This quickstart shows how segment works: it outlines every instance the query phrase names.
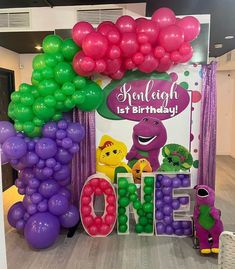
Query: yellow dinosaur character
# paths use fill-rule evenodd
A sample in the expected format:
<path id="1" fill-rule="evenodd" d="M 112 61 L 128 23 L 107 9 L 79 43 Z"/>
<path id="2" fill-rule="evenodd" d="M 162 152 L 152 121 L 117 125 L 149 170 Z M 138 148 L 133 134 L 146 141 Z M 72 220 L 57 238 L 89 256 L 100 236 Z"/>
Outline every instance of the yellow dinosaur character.
<path id="1" fill-rule="evenodd" d="M 96 168 L 97 172 L 100 172 L 105 174 L 110 178 L 112 183 L 113 183 L 117 173 L 120 172 L 128 172 L 126 173 L 132 172 L 130 168 L 126 163 L 122 161 L 125 157 L 127 153 L 127 149 L 126 145 L 122 142 L 118 141 L 107 135 L 103 135 L 101 139 L 98 147 L 96 151 Z"/>

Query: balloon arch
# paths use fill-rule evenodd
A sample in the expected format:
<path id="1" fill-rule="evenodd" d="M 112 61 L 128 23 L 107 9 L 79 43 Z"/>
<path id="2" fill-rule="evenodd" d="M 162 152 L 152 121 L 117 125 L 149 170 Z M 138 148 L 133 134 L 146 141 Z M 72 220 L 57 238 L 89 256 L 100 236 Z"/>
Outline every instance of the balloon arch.
<path id="1" fill-rule="evenodd" d="M 19 86 L 19 90 L 12 93 L 7 115 L 14 121 L 14 126 L 9 122 L 0 122 L 0 140 L 2 165 L 8 162 L 19 172 L 19 176 L 15 183 L 18 189 L 19 194 L 24 195 L 23 201 L 13 205 L 8 212 L 8 220 L 11 226 L 23 233 L 29 245 L 35 248 L 47 248 L 54 243 L 60 231 L 60 227 L 69 228 L 74 226 L 79 220 L 79 212 L 77 207 L 71 204 L 70 177 L 70 164 L 73 156 L 79 149 L 79 144 L 84 136 L 84 128 L 78 123 L 69 122 L 63 119 L 63 113 L 69 111 L 75 107 L 83 111 L 91 111 L 97 109 L 103 101 L 103 92 L 99 85 L 90 79 L 93 74 L 98 73 L 120 81 L 127 70 L 137 69 L 144 73 L 157 72 L 165 72 L 172 66 L 189 61 L 194 53 L 190 42 L 196 38 L 200 31 L 200 24 L 195 17 L 188 16 L 178 20 L 173 11 L 167 8 L 159 8 L 150 19 L 144 18 L 133 19 L 129 16 L 122 16 L 114 23 L 107 21 L 103 22 L 95 29 L 87 22 L 79 22 L 73 27 L 72 38 L 62 40 L 58 35 L 50 35 L 45 38 L 42 45 L 44 53 L 37 55 L 33 60 L 32 85 L 23 83 Z M 42 230 L 40 225 L 44 225 Z"/>

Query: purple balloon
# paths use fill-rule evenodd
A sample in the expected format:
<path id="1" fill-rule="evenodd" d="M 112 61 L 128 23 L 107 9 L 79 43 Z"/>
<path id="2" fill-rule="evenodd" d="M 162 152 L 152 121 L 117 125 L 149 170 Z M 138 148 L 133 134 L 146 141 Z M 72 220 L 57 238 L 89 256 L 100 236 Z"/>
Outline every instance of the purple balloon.
<path id="1" fill-rule="evenodd" d="M 28 181 L 28 186 L 31 188 L 37 189 L 39 187 L 40 183 L 40 181 L 38 179 L 34 178 L 30 178 Z"/>
<path id="2" fill-rule="evenodd" d="M 64 187 L 68 186 L 71 182 L 71 178 L 70 177 L 68 178 L 67 179 L 58 181 L 58 184 L 63 187 Z"/>
<path id="3" fill-rule="evenodd" d="M 70 202 L 71 196 L 71 191 L 70 191 L 66 188 L 62 188 L 64 187 L 60 188 L 59 192 L 57 193 L 62 195 L 65 196 Z"/>
<path id="4" fill-rule="evenodd" d="M 41 168 L 41 169 L 45 167 L 45 161 L 41 159 L 40 159 L 36 166 L 39 168 Z"/>
<path id="5" fill-rule="evenodd" d="M 16 136 L 22 138 L 24 138 L 24 134 L 19 132 L 20 133 L 16 133 Z"/>
<path id="6" fill-rule="evenodd" d="M 172 184 L 172 179 L 166 176 L 162 179 L 162 185 L 165 187 L 170 187 Z"/>
<path id="7" fill-rule="evenodd" d="M 22 218 L 26 221 L 29 219 L 30 215 L 26 212 L 24 215 L 24 218 Z"/>
<path id="8" fill-rule="evenodd" d="M 34 193 L 31 195 L 31 199 L 32 203 L 37 204 L 42 201 L 43 198 L 41 194 L 39 193 Z"/>
<path id="9" fill-rule="evenodd" d="M 173 221 L 172 223 L 172 227 L 175 229 L 179 229 L 183 226 L 182 225 L 180 221 Z"/>
<path id="10" fill-rule="evenodd" d="M 62 144 L 62 140 L 58 139 L 56 139 L 56 143 L 58 147 L 59 145 L 61 148 Z"/>
<path id="11" fill-rule="evenodd" d="M 168 225 L 165 227 L 165 233 L 169 235 L 172 235 L 174 232 L 174 228 L 173 230 L 172 226 Z"/>
<path id="12" fill-rule="evenodd" d="M 173 221 L 173 219 L 172 215 L 170 216 L 164 216 L 164 220 L 163 218 L 164 222 L 165 223 L 171 225 Z"/>
<path id="13" fill-rule="evenodd" d="M 84 138 L 85 132 L 84 127 L 82 126 L 78 123 L 69 123 L 67 130 L 67 137 L 71 138 L 73 142 L 77 142 L 78 143 Z"/>
<path id="14" fill-rule="evenodd" d="M 18 230 L 16 231 L 23 231 L 23 230 L 25 226 L 25 221 L 22 219 L 18 220 L 16 223 L 16 227 L 14 227 Z"/>
<path id="15" fill-rule="evenodd" d="M 32 216 L 31 216 L 25 226 L 24 233 L 26 239 L 29 245 L 34 248 L 39 249 L 44 249 L 49 247 L 54 244 L 59 234 L 60 228 L 60 224 L 58 218 L 49 213 L 38 213 Z"/>
<path id="16" fill-rule="evenodd" d="M 184 231 L 184 235 L 189 236 L 193 235 L 192 234 L 192 228 L 187 228 L 182 231 Z"/>
<path id="17" fill-rule="evenodd" d="M 29 204 L 27 208 L 27 212 L 31 215 L 35 214 L 37 211 L 37 205 L 33 204 Z"/>
<path id="18" fill-rule="evenodd" d="M 18 178 L 17 180 L 16 178 L 15 185 L 18 189 L 19 188 L 24 188 L 25 186 L 22 180 Z"/>
<path id="19" fill-rule="evenodd" d="M 24 165 L 25 163 L 25 166 L 30 167 L 31 167 L 37 164 L 39 160 L 39 157 L 33 152 L 28 152 L 21 160 Z"/>
<path id="20" fill-rule="evenodd" d="M 26 192 L 25 188 L 18 188 L 18 192 L 21 196 L 22 195 L 26 194 Z"/>
<path id="21" fill-rule="evenodd" d="M 72 158 L 73 158 L 72 154 L 67 151 L 66 149 L 62 148 L 58 148 L 58 149 L 57 153 L 55 157 L 58 162 L 62 164 L 69 164 L 67 163 L 71 162 Z"/>
<path id="22" fill-rule="evenodd" d="M 43 170 L 44 169 L 36 168 L 34 169 L 35 175 L 35 177 L 40 180 L 46 180 L 47 178 L 48 177 L 44 175 Z"/>
<path id="23" fill-rule="evenodd" d="M 180 203 L 177 199 L 173 199 L 172 203 L 172 207 L 175 211 L 176 210 L 180 208 Z"/>
<path id="24" fill-rule="evenodd" d="M 158 220 L 162 220 L 164 217 L 163 213 L 161 211 L 157 210 L 156 213 L 156 219 Z"/>
<path id="25" fill-rule="evenodd" d="M 187 197 L 182 197 L 178 198 L 178 199 L 180 203 L 180 204 L 185 205 L 187 205 L 189 202 L 189 198 Z"/>
<path id="26" fill-rule="evenodd" d="M 182 229 L 176 229 L 175 232 L 176 235 L 181 236 L 184 234 L 184 230 Z"/>
<path id="27" fill-rule="evenodd" d="M 44 168 L 43 169 L 43 173 L 47 178 L 48 176 L 48 178 L 52 176 L 54 171 L 52 170 L 54 169 L 46 167 Z"/>
<path id="28" fill-rule="evenodd" d="M 70 153 L 73 154 L 77 152 L 78 152 L 79 148 L 79 145 L 77 144 L 73 144 L 71 148 L 69 150 Z"/>
<path id="29" fill-rule="evenodd" d="M 25 195 L 23 199 L 23 202 L 22 202 L 24 206 L 24 208 L 27 208 L 31 203 L 32 205 L 31 198 L 29 195 Z"/>
<path id="30" fill-rule="evenodd" d="M 61 129 L 57 131 L 56 134 L 56 138 L 60 140 L 64 139 L 65 138 L 67 134 L 65 130 L 61 130 Z"/>
<path id="31" fill-rule="evenodd" d="M 37 153 L 39 157 L 43 159 L 47 159 L 52 157 L 55 156 L 55 155 L 57 151 L 57 146 L 55 142 L 50 138 L 41 138 L 36 144 L 35 148 L 35 152 Z"/>
<path id="32" fill-rule="evenodd" d="M 21 219 L 22 219 L 25 213 L 25 209 L 23 204 L 22 202 L 19 202 L 15 203 L 15 204 L 11 206 L 10 211 L 9 209 L 8 214 L 7 216 L 9 224 L 13 227 L 16 228 L 16 222 Z"/>
<path id="33" fill-rule="evenodd" d="M 182 222 L 182 227 L 186 229 L 187 228 L 191 228 L 192 226 L 192 222 L 190 221 L 182 221 L 181 224 Z"/>
<path id="34" fill-rule="evenodd" d="M 0 121 L 0 144 L 4 143 L 7 139 L 16 135 L 16 132 L 14 127 L 13 124 L 7 121 Z"/>
<path id="35" fill-rule="evenodd" d="M 162 199 L 163 195 L 162 191 L 160 190 L 156 190 L 156 194 L 155 195 L 156 199 Z"/>
<path id="36" fill-rule="evenodd" d="M 27 148 L 29 151 L 33 151 L 35 148 L 35 142 L 32 140 L 27 143 Z"/>
<path id="37" fill-rule="evenodd" d="M 59 218 L 61 226 L 63 226 L 65 228 L 70 228 L 76 225 L 78 222 L 80 218 L 79 216 L 79 212 L 77 208 L 73 205 L 70 205 L 69 209 L 67 210 L 65 214 L 61 215 Z"/>
<path id="38" fill-rule="evenodd" d="M 28 186 L 27 185 L 25 192 L 27 195 L 31 195 L 36 192 L 36 189 L 32 188 L 31 188 Z"/>
<path id="39" fill-rule="evenodd" d="M 156 224 L 157 232 L 157 234 L 164 234 L 165 230 L 165 227 L 163 223 L 159 222 Z"/>
<path id="40" fill-rule="evenodd" d="M 173 210 L 172 211 L 172 207 L 168 205 L 164 205 L 166 206 L 163 206 L 163 211 L 164 215 L 171 215 Z"/>
<path id="41" fill-rule="evenodd" d="M 45 198 L 49 198 L 51 197 L 59 191 L 59 187 L 58 183 L 54 180 L 52 179 L 48 179 L 50 180 L 43 181 L 40 186 L 39 189 L 39 193 L 45 197 Z"/>
<path id="42" fill-rule="evenodd" d="M 190 182 L 189 178 L 184 178 L 182 181 L 182 187 L 189 187 L 190 186 Z"/>
<path id="43" fill-rule="evenodd" d="M 161 179 L 162 180 L 164 176 L 162 175 L 157 175 L 157 181 L 160 181 L 161 183 Z"/>
<path id="44" fill-rule="evenodd" d="M 53 196 L 49 199 L 48 206 L 48 208 L 51 213 L 58 216 L 65 214 L 69 207 L 69 203 L 67 198 L 60 194 L 57 194 Z"/>
<path id="45" fill-rule="evenodd" d="M 21 171 L 20 170 L 19 177 L 19 178 L 23 180 L 25 184 L 28 184 L 28 180 L 32 178 L 34 178 L 34 173 L 33 169 L 29 168 L 27 168 L 25 169 Z"/>
<path id="46" fill-rule="evenodd" d="M 61 168 L 61 164 L 58 162 L 57 162 L 54 168 L 54 171 L 59 171 Z"/>
<path id="47" fill-rule="evenodd" d="M 62 165 L 60 170 L 56 171 L 54 174 L 54 178 L 58 181 L 68 179 L 66 178 L 70 177 L 70 175 L 71 171 L 69 166 L 67 165 Z"/>
<path id="48" fill-rule="evenodd" d="M 66 120 L 60 120 L 58 123 L 58 128 L 61 129 L 67 129 L 68 125 L 68 124 Z"/>
<path id="49" fill-rule="evenodd" d="M 162 189 L 162 193 L 165 195 L 171 195 L 172 193 L 172 188 L 170 187 L 163 187 Z"/>
<path id="50" fill-rule="evenodd" d="M 185 177 L 185 175 L 183 174 L 179 174 L 176 176 L 180 179 L 184 179 Z"/>
<path id="51" fill-rule="evenodd" d="M 172 182 L 172 187 L 175 188 L 179 188 L 181 185 L 181 180 L 179 178 L 175 177 Z"/>
<path id="52" fill-rule="evenodd" d="M 15 136 L 11 137 L 9 137 L 3 144 L 2 148 L 3 152 L 7 155 L 8 158 L 13 159 L 18 159 L 22 157 L 26 154 L 27 150 L 27 146 L 25 142 L 22 138 Z"/>
<path id="53" fill-rule="evenodd" d="M 156 200 L 155 204 L 157 209 L 163 208 L 162 207 L 164 204 L 162 200 Z"/>
<path id="54" fill-rule="evenodd" d="M 37 210 L 40 212 L 46 212 L 48 209 L 48 203 L 46 199 L 45 199 L 39 203 L 37 207 Z"/>
<path id="55" fill-rule="evenodd" d="M 168 195 L 166 195 L 163 197 L 163 201 L 168 204 L 172 202 L 172 196 Z"/>
<path id="56" fill-rule="evenodd" d="M 50 122 L 46 124 L 45 124 L 42 130 L 42 133 L 44 137 L 51 138 L 55 139 L 56 137 L 57 128 L 57 124 L 54 122 Z"/>
<path id="57" fill-rule="evenodd" d="M 56 162 L 55 158 L 50 158 L 46 160 L 46 166 L 49 168 L 54 168 L 56 164 Z"/>
<path id="58" fill-rule="evenodd" d="M 72 147 L 73 146 L 73 142 L 71 138 L 64 138 L 62 141 L 62 147 L 66 149 L 68 149 Z"/>
<path id="59" fill-rule="evenodd" d="M 160 182 L 157 181 L 156 184 L 156 188 L 161 188 L 161 186 Z"/>

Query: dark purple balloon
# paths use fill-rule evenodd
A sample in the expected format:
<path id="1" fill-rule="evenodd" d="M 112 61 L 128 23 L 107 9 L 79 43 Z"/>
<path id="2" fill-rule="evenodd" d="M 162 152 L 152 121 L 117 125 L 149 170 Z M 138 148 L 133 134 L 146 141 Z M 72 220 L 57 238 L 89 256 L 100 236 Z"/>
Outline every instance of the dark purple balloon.
<path id="1" fill-rule="evenodd" d="M 155 204 L 157 209 L 163 208 L 162 207 L 164 204 L 162 200 L 156 200 Z"/>
<path id="2" fill-rule="evenodd" d="M 61 129 L 67 129 L 68 124 L 66 120 L 61 120 L 56 124 L 58 124 L 58 128 Z"/>
<path id="3" fill-rule="evenodd" d="M 3 143 L 2 148 L 3 152 L 6 154 L 9 159 L 18 159 L 22 157 L 26 154 L 27 150 L 27 146 L 24 140 L 24 139 L 21 138 L 16 136 L 12 136 L 14 137 L 10 137 Z"/>
<path id="4" fill-rule="evenodd" d="M 6 154 L 1 150 L 0 149 L 1 159 L 1 165 L 3 165 L 9 162 L 10 161 Z"/>
<path id="5" fill-rule="evenodd" d="M 73 157 L 74 156 L 65 149 L 63 148 L 58 148 L 58 149 L 57 153 L 55 157 L 58 162 L 62 164 L 68 164 L 70 161 L 71 163 L 71 161 Z"/>
<path id="6" fill-rule="evenodd" d="M 56 143 L 58 147 L 59 145 L 61 148 L 62 144 L 62 140 L 60 139 L 56 139 Z"/>
<path id="7" fill-rule="evenodd" d="M 64 187 L 60 188 L 59 192 L 58 193 L 64 196 L 70 201 L 71 197 L 71 191 L 70 191 L 66 188 L 62 188 Z"/>
<path id="8" fill-rule="evenodd" d="M 186 228 L 182 231 L 184 231 L 184 235 L 189 236 L 193 235 L 192 234 L 192 228 Z"/>
<path id="9" fill-rule="evenodd" d="M 19 132 L 19 133 L 16 134 L 17 137 L 24 138 L 24 134 Z"/>
<path id="10" fill-rule="evenodd" d="M 54 168 L 56 164 L 56 162 L 55 158 L 50 158 L 46 160 L 46 166 L 50 168 Z"/>
<path id="11" fill-rule="evenodd" d="M 54 179 L 56 179 L 58 181 L 68 179 L 66 178 L 70 177 L 71 171 L 69 166 L 67 165 L 62 165 L 60 170 L 56 171 L 54 174 Z"/>
<path id="12" fill-rule="evenodd" d="M 71 138 L 64 138 L 62 141 L 62 147 L 66 149 L 68 149 L 72 147 L 73 146 L 73 142 Z"/>
<path id="13" fill-rule="evenodd" d="M 41 138 L 36 144 L 35 148 L 35 152 L 37 153 L 39 157 L 43 159 L 47 159 L 55 156 L 55 155 L 57 151 L 57 146 L 55 142 L 50 138 Z"/>
<path id="14" fill-rule="evenodd" d="M 33 193 L 31 196 L 31 201 L 32 203 L 37 204 L 42 201 L 43 198 L 41 194 L 36 192 L 37 193 Z"/>
<path id="15" fill-rule="evenodd" d="M 180 228 L 179 229 L 175 229 L 175 234 L 179 236 L 182 236 L 184 234 L 184 230 Z"/>
<path id="16" fill-rule="evenodd" d="M 161 188 L 161 186 L 160 182 L 156 182 L 156 188 Z"/>
<path id="17" fill-rule="evenodd" d="M 45 124 L 42 130 L 42 132 L 43 136 L 49 138 L 54 138 L 52 139 L 56 138 L 57 126 L 56 122 L 50 122 L 46 124 Z"/>
<path id="18" fill-rule="evenodd" d="M 52 168 L 45 167 L 44 169 L 43 167 L 43 173 L 47 178 L 48 176 L 48 178 L 52 176 L 54 171 Z"/>
<path id="19" fill-rule="evenodd" d="M 67 130 L 67 137 L 71 138 L 74 141 L 72 142 L 76 142 L 78 143 L 84 138 L 85 132 L 84 127 L 82 126 L 78 123 L 69 123 Z"/>
<path id="20" fill-rule="evenodd" d="M 166 176 L 164 176 L 164 178 L 162 180 L 162 185 L 165 187 L 170 187 L 172 184 L 172 179 Z"/>
<path id="21" fill-rule="evenodd" d="M 27 144 L 27 147 L 29 151 L 33 151 L 35 148 L 35 142 L 31 140 L 31 142 L 30 140 Z"/>
<path id="22" fill-rule="evenodd" d="M 156 219 L 158 220 L 162 220 L 164 217 L 164 215 L 161 211 L 157 210 L 156 213 Z"/>
<path id="23" fill-rule="evenodd" d="M 0 121 L 0 144 L 4 143 L 7 139 L 16 135 L 16 132 L 14 127 L 13 124 L 7 121 Z"/>
<path id="24" fill-rule="evenodd" d="M 33 204 L 29 204 L 27 208 L 27 212 L 31 215 L 35 214 L 37 211 L 37 205 Z"/>
<path id="25" fill-rule="evenodd" d="M 182 226 L 181 221 L 173 221 L 172 223 L 172 227 L 175 229 L 179 229 L 183 227 Z"/>
<path id="26" fill-rule="evenodd" d="M 78 209 L 73 205 L 70 205 L 69 209 L 67 210 L 65 214 L 61 215 L 59 218 L 61 226 L 65 228 L 70 228 L 76 225 L 78 222 L 80 218 Z"/>
<path id="27" fill-rule="evenodd" d="M 46 212 L 48 209 L 48 203 L 46 199 L 44 199 L 44 200 L 40 202 L 37 206 L 37 210 L 40 212 Z"/>
<path id="28" fill-rule="evenodd" d="M 13 227 L 16 228 L 16 222 L 24 217 L 25 211 L 25 210 L 24 206 L 22 202 L 19 202 L 15 203 L 15 204 L 11 206 L 10 211 L 9 209 L 8 214 L 7 216 L 9 224 Z"/>
<path id="29" fill-rule="evenodd" d="M 43 170 L 44 169 L 36 168 L 34 169 L 35 175 L 35 177 L 40 180 L 46 180 L 47 178 L 48 177 L 44 175 Z"/>
<path id="30" fill-rule="evenodd" d="M 165 195 L 171 195 L 172 193 L 172 188 L 170 187 L 163 187 L 162 189 L 162 193 Z"/>
<path id="31" fill-rule="evenodd" d="M 23 219 L 26 221 L 29 219 L 30 215 L 26 212 L 24 215 Z"/>
<path id="32" fill-rule="evenodd" d="M 31 188 L 28 186 L 27 185 L 25 192 L 27 195 L 31 195 L 36 192 L 36 189 L 32 188 Z"/>
<path id="33" fill-rule="evenodd" d="M 67 179 L 58 181 L 58 184 L 63 187 L 64 187 L 68 186 L 71 182 L 71 178 L 70 177 L 68 178 Z"/>
<path id="34" fill-rule="evenodd" d="M 56 138 L 60 140 L 61 140 L 65 138 L 67 134 L 65 130 L 60 129 L 60 131 L 59 129 L 56 133 Z"/>
<path id="35" fill-rule="evenodd" d="M 49 213 L 37 213 L 31 217 L 25 225 L 24 234 L 27 241 L 30 246 L 36 249 L 44 249 L 49 247 L 54 244 L 59 234 L 60 228 L 60 224 L 58 218 Z"/>
<path id="36" fill-rule="evenodd" d="M 37 167 L 41 169 L 45 167 L 45 161 L 41 159 L 40 159 L 38 163 L 37 162 Z"/>
<path id="37" fill-rule="evenodd" d="M 172 207 L 175 211 L 176 210 L 180 208 L 180 204 L 178 200 L 177 199 L 173 199 L 172 203 Z"/>
<path id="38" fill-rule="evenodd" d="M 163 211 L 164 215 L 171 215 L 173 211 L 171 206 L 167 205 L 164 205 L 163 207 Z"/>
<path id="39" fill-rule="evenodd" d="M 59 216 L 65 214 L 69 207 L 69 203 L 67 198 L 64 196 L 60 194 L 56 194 L 49 199 L 48 204 L 48 208 L 51 213 L 57 216 Z"/>
<path id="40" fill-rule="evenodd" d="M 54 168 L 54 171 L 59 171 L 61 168 L 61 164 L 58 162 L 57 162 Z"/>
<path id="41" fill-rule="evenodd" d="M 28 181 L 28 186 L 31 188 L 37 189 L 39 187 L 40 183 L 40 181 L 38 179 L 34 178 L 30 178 Z"/>
<path id="42" fill-rule="evenodd" d="M 156 194 L 155 195 L 156 199 L 162 199 L 163 195 L 162 191 L 160 190 L 156 190 Z"/>
<path id="43" fill-rule="evenodd" d="M 18 220 L 16 223 L 16 227 L 14 227 L 18 230 L 16 231 L 23 231 L 23 230 L 25 226 L 25 221 L 22 219 Z"/>
<path id="44" fill-rule="evenodd" d="M 165 227 L 165 233 L 168 235 L 172 235 L 174 232 L 174 228 L 173 230 L 172 226 L 168 225 Z"/>
<path id="45" fill-rule="evenodd" d="M 171 225 L 173 221 L 173 219 L 172 215 L 168 216 L 164 216 L 164 220 L 163 218 L 164 222 L 165 223 Z"/>
<path id="46" fill-rule="evenodd" d="M 182 221 L 181 224 L 182 222 L 182 227 L 186 229 L 187 228 L 193 227 L 192 226 L 192 222 L 190 221 Z"/>
<path id="47" fill-rule="evenodd" d="M 159 222 L 156 224 L 157 232 L 157 234 L 164 234 L 165 230 L 165 227 L 163 223 Z"/>
<path id="48" fill-rule="evenodd" d="M 183 174 L 179 174 L 176 176 L 180 179 L 184 179 L 185 177 L 185 175 Z"/>
<path id="49" fill-rule="evenodd" d="M 20 188 L 19 187 L 18 192 L 20 195 L 24 195 L 26 193 L 25 188 Z"/>
<path id="50" fill-rule="evenodd" d="M 71 148 L 69 150 L 70 153 L 73 154 L 77 152 L 78 152 L 79 148 L 79 145 L 77 144 L 73 144 Z"/>
<path id="51" fill-rule="evenodd" d="M 190 182 L 189 178 L 184 178 L 182 181 L 182 187 L 189 187 L 190 186 Z"/>
<path id="52" fill-rule="evenodd" d="M 28 205 L 32 204 L 31 199 L 32 198 L 28 195 L 25 195 L 23 199 L 23 204 L 26 209 L 28 206 Z"/>
<path id="53" fill-rule="evenodd" d="M 175 177 L 172 182 L 172 187 L 175 188 L 179 188 L 181 185 L 181 180 L 177 177 Z"/>
<path id="54" fill-rule="evenodd" d="M 185 205 L 187 205 L 189 202 L 189 198 L 187 197 L 182 197 L 178 198 L 178 199 L 180 203 L 180 204 Z"/>
<path id="55" fill-rule="evenodd" d="M 25 186 L 22 180 L 18 178 L 17 180 L 16 178 L 15 185 L 18 189 L 19 188 L 24 188 Z"/>
<path id="56" fill-rule="evenodd" d="M 31 167 L 37 164 L 39 160 L 39 157 L 33 152 L 28 152 L 21 160 L 24 165 L 25 163 L 25 166 L 30 167 Z"/>
<path id="57" fill-rule="evenodd" d="M 168 195 L 164 195 L 163 199 L 164 203 L 167 203 L 168 204 L 172 202 L 172 196 Z"/>
<path id="58" fill-rule="evenodd" d="M 39 188 L 39 193 L 45 197 L 45 198 L 49 198 L 51 197 L 58 192 L 60 188 L 58 184 L 55 180 L 51 179 L 47 180 L 46 180 L 42 182 Z"/>
<path id="59" fill-rule="evenodd" d="M 157 181 L 161 181 L 162 180 L 164 176 L 162 175 L 157 175 Z"/>

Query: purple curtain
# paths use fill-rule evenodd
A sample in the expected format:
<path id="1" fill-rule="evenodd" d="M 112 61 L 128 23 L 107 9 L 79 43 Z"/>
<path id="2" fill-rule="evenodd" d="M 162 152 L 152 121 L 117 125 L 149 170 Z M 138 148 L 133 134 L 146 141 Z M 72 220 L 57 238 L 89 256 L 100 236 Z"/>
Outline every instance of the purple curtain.
<path id="1" fill-rule="evenodd" d="M 204 184 L 209 186 L 215 190 L 215 177 L 216 139 L 216 115 L 217 111 L 216 106 L 216 61 L 202 67 L 202 77 L 203 81 L 202 86 L 202 99 L 201 108 L 200 127 L 199 166 L 198 180 L 198 184 Z"/>
<path id="2" fill-rule="evenodd" d="M 77 109 L 73 109 L 73 122 L 78 122 L 85 127 L 85 137 L 80 144 L 80 150 L 75 155 L 72 162 L 72 177 L 71 181 L 72 193 L 72 200 L 75 205 L 79 206 L 79 202 L 81 190 L 85 181 L 86 181 L 87 177 L 95 173 L 96 171 L 96 157 L 95 134 L 95 112 L 82 112 Z"/>

